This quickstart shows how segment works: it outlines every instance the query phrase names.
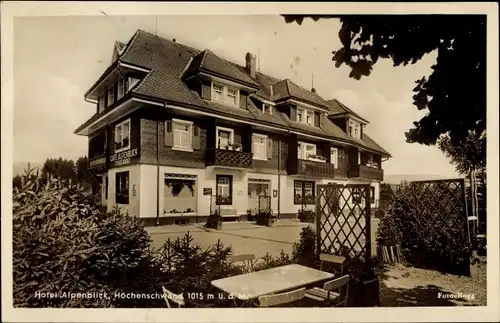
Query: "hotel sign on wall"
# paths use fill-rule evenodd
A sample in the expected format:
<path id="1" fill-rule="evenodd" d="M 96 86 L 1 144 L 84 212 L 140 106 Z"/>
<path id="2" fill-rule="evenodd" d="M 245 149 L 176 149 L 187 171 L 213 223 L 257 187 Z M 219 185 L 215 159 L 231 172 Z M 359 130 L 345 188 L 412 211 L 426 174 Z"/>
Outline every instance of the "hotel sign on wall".
<path id="1" fill-rule="evenodd" d="M 110 158 L 110 162 L 114 164 L 113 165 L 114 167 L 126 165 L 130 163 L 132 158 L 137 157 L 138 155 L 138 148 L 134 148 L 136 149 L 131 149 L 111 155 Z"/>

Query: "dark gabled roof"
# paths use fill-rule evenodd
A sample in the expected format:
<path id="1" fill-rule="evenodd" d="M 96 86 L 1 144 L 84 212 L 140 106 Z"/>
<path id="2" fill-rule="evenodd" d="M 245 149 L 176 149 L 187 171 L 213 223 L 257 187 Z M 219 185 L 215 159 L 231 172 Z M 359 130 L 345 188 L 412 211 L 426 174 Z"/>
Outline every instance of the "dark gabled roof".
<path id="1" fill-rule="evenodd" d="M 206 49 L 194 57 L 186 71 L 184 76 L 189 76 L 201 72 L 206 72 L 227 78 L 229 79 L 257 89 L 259 88 L 259 84 L 253 80 L 250 76 L 240 71 L 231 64 L 216 55 L 208 49 Z"/>
<path id="2" fill-rule="evenodd" d="M 379 145 L 365 133 L 363 132 L 362 136 L 362 140 L 365 145 L 374 150 L 380 152 L 387 157 L 392 157 L 390 153 L 388 152 L 383 148 Z"/>
<path id="3" fill-rule="evenodd" d="M 351 115 L 358 118 L 367 123 L 369 123 L 369 121 L 358 114 L 349 108 L 337 99 L 332 99 L 334 100 L 326 101 L 327 105 L 328 104 L 330 112 L 330 116 L 345 115 Z"/>
<path id="4" fill-rule="evenodd" d="M 256 121 L 284 129 L 336 139 L 346 143 L 355 144 L 381 153 L 390 156 L 387 152 L 367 136 L 363 135 L 363 140 L 352 138 L 332 122 L 325 115 L 321 115 L 319 128 L 291 121 L 286 114 L 274 110 L 273 115 L 264 114 L 251 100 L 247 100 L 247 110 L 233 108 L 211 101 L 204 101 L 199 94 L 191 90 L 183 81 L 181 77 L 200 68 L 251 84 L 256 84 L 258 89 L 254 96 L 273 101 L 282 94 L 274 92 L 282 87 L 287 86 L 284 95 L 312 104 L 332 109 L 331 106 L 316 93 L 310 92 L 288 80 L 283 80 L 258 72 L 255 79 L 251 78 L 244 66 L 220 58 L 209 50 L 201 51 L 138 29 L 127 44 L 119 60 L 123 62 L 146 68 L 151 70 L 146 76 L 128 95 L 135 95 L 141 98 L 149 98 L 155 101 L 162 101 L 229 116 L 242 120 Z M 96 114 L 78 128 L 80 129 L 97 119 L 100 115 Z"/>
<path id="5" fill-rule="evenodd" d="M 324 108 L 329 109 L 329 107 L 325 101 L 321 97 L 315 93 L 306 90 L 297 85 L 289 79 L 285 79 L 271 86 L 272 90 L 272 97 L 274 101 L 279 101 L 289 99 L 295 99 Z"/>

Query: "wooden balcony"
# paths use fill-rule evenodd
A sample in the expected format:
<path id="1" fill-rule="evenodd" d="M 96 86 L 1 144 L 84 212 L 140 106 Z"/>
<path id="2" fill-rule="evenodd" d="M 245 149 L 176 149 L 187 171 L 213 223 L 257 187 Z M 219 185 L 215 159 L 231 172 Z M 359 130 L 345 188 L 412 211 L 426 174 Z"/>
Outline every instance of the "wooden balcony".
<path id="1" fill-rule="evenodd" d="M 96 171 L 100 171 L 101 170 L 103 171 L 107 169 L 107 159 L 106 155 L 102 155 L 89 159 L 89 169 Z"/>
<path id="2" fill-rule="evenodd" d="M 348 173 L 348 177 L 353 178 L 357 178 L 369 180 L 383 181 L 383 169 L 371 167 L 364 165 L 354 165 L 349 168 Z"/>
<path id="3" fill-rule="evenodd" d="M 289 174 L 292 175 L 296 174 L 298 175 L 302 175 L 316 177 L 321 177 L 334 178 L 335 168 L 333 164 L 322 162 L 307 160 L 297 159 L 297 164 L 296 170 L 293 166 L 289 170 Z"/>
<path id="4" fill-rule="evenodd" d="M 214 149 L 206 149 L 206 166 L 219 166 L 235 168 L 245 168 L 245 169 L 253 167 L 253 154 L 249 152 L 238 151 L 234 150 L 229 150 L 213 148 Z"/>

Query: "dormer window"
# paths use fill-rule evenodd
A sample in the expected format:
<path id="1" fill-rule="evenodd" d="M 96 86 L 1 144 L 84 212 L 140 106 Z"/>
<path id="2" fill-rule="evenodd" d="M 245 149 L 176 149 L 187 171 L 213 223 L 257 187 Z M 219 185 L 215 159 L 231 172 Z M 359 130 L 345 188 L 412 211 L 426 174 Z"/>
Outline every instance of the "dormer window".
<path id="1" fill-rule="evenodd" d="M 239 106 L 239 89 L 218 83 L 212 82 L 212 100 L 218 102 L 233 106 Z"/>
<path id="2" fill-rule="evenodd" d="M 108 101 L 108 106 L 114 103 L 115 95 L 114 91 L 114 87 L 113 86 L 109 88 L 107 92 L 108 98 L 107 103 Z"/>
<path id="3" fill-rule="evenodd" d="M 302 123 L 304 123 L 304 110 L 301 108 L 297 108 L 297 120 L 295 121 Z"/>
<path id="4" fill-rule="evenodd" d="M 272 115 L 272 107 L 269 105 L 263 103 L 262 106 L 262 112 L 266 114 Z"/>
<path id="5" fill-rule="evenodd" d="M 103 95 L 99 97 L 98 106 L 98 113 L 102 113 L 100 112 L 104 111 L 105 107 L 105 96 Z"/>
<path id="6" fill-rule="evenodd" d="M 355 138 L 360 139 L 361 137 L 361 127 L 360 123 L 352 120 L 349 120 L 349 135 Z"/>
<path id="7" fill-rule="evenodd" d="M 315 120 L 315 112 L 312 110 L 306 109 L 301 107 L 297 107 L 296 110 L 296 120 L 294 121 L 312 126 L 317 126 Z"/>
<path id="8" fill-rule="evenodd" d="M 307 111 L 306 118 L 306 123 L 309 125 L 313 125 L 314 121 L 313 122 L 314 118 L 313 120 L 314 117 L 314 113 L 311 111 Z"/>
<path id="9" fill-rule="evenodd" d="M 125 92 L 125 86 L 124 88 L 125 83 L 123 78 L 122 78 L 118 81 L 117 94 L 117 100 L 123 97 Z"/>

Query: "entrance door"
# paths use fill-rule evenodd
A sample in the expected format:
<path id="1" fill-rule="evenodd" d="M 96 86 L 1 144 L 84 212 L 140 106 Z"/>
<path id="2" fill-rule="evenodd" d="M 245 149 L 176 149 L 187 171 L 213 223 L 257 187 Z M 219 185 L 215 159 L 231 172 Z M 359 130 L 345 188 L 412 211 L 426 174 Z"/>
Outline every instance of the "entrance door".
<path id="1" fill-rule="evenodd" d="M 258 213 L 259 203 L 259 196 L 270 196 L 270 180 L 250 179 L 248 181 L 248 207 L 251 211 L 252 215 Z"/>

